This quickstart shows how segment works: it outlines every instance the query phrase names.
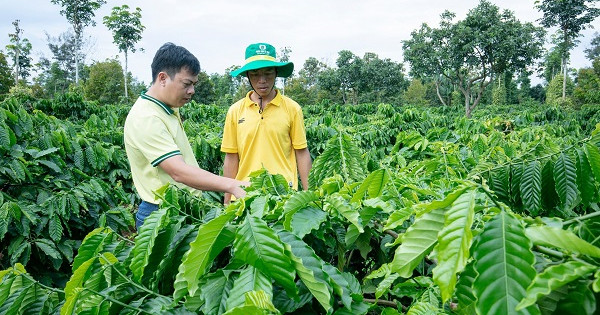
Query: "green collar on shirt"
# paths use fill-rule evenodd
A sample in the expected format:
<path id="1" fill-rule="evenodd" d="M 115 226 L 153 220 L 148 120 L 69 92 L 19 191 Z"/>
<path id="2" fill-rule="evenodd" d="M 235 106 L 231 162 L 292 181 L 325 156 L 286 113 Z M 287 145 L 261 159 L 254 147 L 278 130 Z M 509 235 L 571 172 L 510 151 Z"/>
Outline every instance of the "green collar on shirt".
<path id="1" fill-rule="evenodd" d="M 141 98 L 151 101 L 159 106 L 166 112 L 170 115 L 174 113 L 174 110 L 169 107 L 169 106 L 157 99 L 153 97 L 146 94 L 144 90 L 140 95 Z"/>

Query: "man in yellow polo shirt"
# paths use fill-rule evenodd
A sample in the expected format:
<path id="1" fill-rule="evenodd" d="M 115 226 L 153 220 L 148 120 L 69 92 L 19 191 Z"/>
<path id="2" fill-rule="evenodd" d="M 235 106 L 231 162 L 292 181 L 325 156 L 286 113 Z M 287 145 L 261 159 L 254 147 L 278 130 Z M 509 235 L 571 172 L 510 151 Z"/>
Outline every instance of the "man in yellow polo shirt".
<path id="1" fill-rule="evenodd" d="M 131 109 L 126 119 L 124 129 L 124 139 L 127 156 L 130 164 L 134 185 L 142 201 L 136 214 L 136 228 L 139 228 L 150 213 L 159 207 L 153 192 L 168 183 L 193 189 L 217 191 L 232 194 L 239 198 L 246 194 L 242 187 L 250 183 L 216 175 L 200 168 L 196 160 L 182 125 L 178 110 L 191 100 L 200 69 L 200 65 L 196 57 L 183 47 L 166 42 L 156 53 L 151 66 L 153 83 L 147 91 L 142 93 Z"/>
<path id="2" fill-rule="evenodd" d="M 237 70 L 231 72 L 231 76 L 245 75 L 248 79 L 253 90 L 247 93 L 246 97 L 238 101 L 229 108 L 226 118 L 221 151 L 226 153 L 223 171 L 223 176 L 247 181 L 251 172 L 264 168 L 270 173 L 283 175 L 289 183 L 290 187 L 297 189 L 299 176 L 304 190 L 308 189 L 308 175 L 312 165 L 310 154 L 307 145 L 302 109 L 296 102 L 280 93 L 275 87 L 276 77 L 289 77 L 293 71 L 293 62 L 277 62 L 275 49 L 272 45 L 265 43 L 256 43 L 248 46 L 245 53 L 245 65 Z M 229 202 L 232 195 L 225 193 L 225 203 Z"/>

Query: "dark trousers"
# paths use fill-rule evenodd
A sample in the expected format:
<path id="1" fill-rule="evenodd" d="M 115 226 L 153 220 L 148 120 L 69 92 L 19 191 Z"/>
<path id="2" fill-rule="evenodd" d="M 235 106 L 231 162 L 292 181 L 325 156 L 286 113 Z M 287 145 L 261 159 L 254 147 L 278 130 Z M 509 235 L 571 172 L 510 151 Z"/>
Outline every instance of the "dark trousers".
<path id="1" fill-rule="evenodd" d="M 158 209 L 158 205 L 144 201 L 142 201 L 139 206 L 136 215 L 136 228 L 139 232 L 139 229 L 144 222 L 144 221 L 152 212 L 157 210 Z"/>

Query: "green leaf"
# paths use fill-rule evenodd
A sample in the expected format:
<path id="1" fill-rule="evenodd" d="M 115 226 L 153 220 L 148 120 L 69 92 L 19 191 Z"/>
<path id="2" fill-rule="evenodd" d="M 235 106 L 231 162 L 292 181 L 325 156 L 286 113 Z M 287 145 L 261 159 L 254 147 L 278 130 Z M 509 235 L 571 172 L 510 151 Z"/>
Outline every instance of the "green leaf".
<path id="1" fill-rule="evenodd" d="M 545 208 L 549 209 L 553 209 L 557 206 L 559 201 L 559 197 L 556 192 L 554 176 L 554 163 L 548 160 L 542 169 L 542 200 Z"/>
<path id="2" fill-rule="evenodd" d="M 391 286 L 400 276 L 400 275 L 396 273 L 391 273 L 393 274 L 389 274 L 385 275 L 384 279 L 378 284 L 375 293 L 375 297 L 378 299 L 382 296 L 388 292 Z"/>
<path id="3" fill-rule="evenodd" d="M 583 150 L 577 149 L 577 163 L 576 167 L 577 171 L 577 183 L 582 201 L 584 207 L 587 207 L 595 198 L 598 192 L 597 191 L 592 171 L 588 160 Z"/>
<path id="4" fill-rule="evenodd" d="M 67 301 L 76 294 L 76 289 L 83 287 L 84 282 L 89 278 L 92 272 L 92 264 L 96 261 L 97 257 L 93 257 L 88 260 L 80 265 L 73 273 L 70 279 L 67 283 L 65 287 L 65 297 Z"/>
<path id="5" fill-rule="evenodd" d="M 318 230 L 320 225 L 327 220 L 328 216 L 327 212 L 317 208 L 313 207 L 307 207 L 297 211 L 293 216 L 290 225 L 292 233 L 296 235 L 301 238 L 310 233 L 314 230 Z"/>
<path id="6" fill-rule="evenodd" d="M 364 233 L 364 229 L 361 222 L 360 217 L 358 210 L 346 201 L 343 197 L 338 194 L 328 195 L 326 198 L 325 208 L 327 212 L 332 208 L 334 209 L 351 223 L 357 227 L 360 233 Z"/>
<path id="7" fill-rule="evenodd" d="M 561 264 L 548 267 L 541 273 L 537 275 L 527 290 L 525 298 L 516 306 L 516 311 L 534 304 L 541 297 L 547 295 L 552 291 L 588 274 L 598 269 L 596 266 L 584 262 L 576 261 L 568 261 Z"/>
<path id="8" fill-rule="evenodd" d="M 515 308 L 517 304 L 525 295 L 526 288 L 534 278 L 536 274 L 534 267 L 535 257 L 531 249 L 531 244 L 520 221 L 510 214 L 502 211 L 485 224 L 483 230 L 473 251 L 473 255 L 475 259 L 474 268 L 479 275 L 473 283 L 473 292 L 477 298 L 476 307 L 479 314 L 516 314 Z M 526 314 L 540 314 L 536 306 L 531 306 L 519 312 Z"/>
<path id="9" fill-rule="evenodd" d="M 319 196 L 317 192 L 309 190 L 305 191 L 300 191 L 293 194 L 285 203 L 283 207 L 285 219 L 284 226 L 287 230 L 291 231 L 291 221 L 294 214 L 299 210 L 307 207 L 313 202 L 318 200 Z"/>
<path id="10" fill-rule="evenodd" d="M 414 213 L 414 210 L 410 207 L 404 207 L 399 209 L 398 209 L 391 213 L 386 222 L 384 228 L 383 226 L 382 231 L 387 230 L 392 230 L 401 225 Z"/>
<path id="11" fill-rule="evenodd" d="M 434 282 L 440 287 L 443 303 L 447 302 L 451 298 L 453 294 L 457 279 L 456 275 L 463 270 L 470 256 L 470 248 L 473 236 L 471 230 L 473 222 L 476 190 L 471 190 L 459 196 L 445 214 L 445 225 L 438 235 L 438 242 L 434 249 L 437 253 L 438 263 L 436 267 L 432 270 Z"/>
<path id="12" fill-rule="evenodd" d="M 62 237 L 63 233 L 63 229 L 61 223 L 60 217 L 53 212 L 50 216 L 48 222 L 48 229 L 50 237 L 56 242 L 60 241 Z"/>
<path id="13" fill-rule="evenodd" d="M 555 163 L 554 172 L 554 178 L 556 185 L 556 191 L 558 194 L 562 204 L 569 209 L 575 206 L 578 197 L 577 180 L 575 162 L 571 156 L 564 153 L 560 154 Z"/>
<path id="14" fill-rule="evenodd" d="M 411 278 L 414 269 L 419 265 L 424 257 L 432 250 L 438 239 L 438 233 L 444 226 L 444 209 L 438 208 L 425 213 L 420 216 L 416 217 L 414 222 L 406 231 L 402 238 L 402 243 L 395 251 L 394 257 L 391 263 L 392 272 L 397 272 L 402 278 Z"/>
<path id="15" fill-rule="evenodd" d="M 183 282 L 187 283 L 187 290 L 191 295 L 195 295 L 200 277 L 204 274 L 214 258 L 223 248 L 229 244 L 224 242 L 218 243 L 219 237 L 224 231 L 227 225 L 235 216 L 235 212 L 228 212 L 204 224 L 200 225 L 196 239 L 190 244 L 190 248 L 183 257 L 182 262 L 179 266 L 179 272 L 176 278 L 176 282 Z"/>
<path id="16" fill-rule="evenodd" d="M 67 298 L 66 298 L 64 303 L 60 311 L 60 315 L 75 314 L 76 314 L 75 309 L 75 307 L 78 301 L 79 296 L 84 289 L 80 287 L 76 287 L 73 291 L 71 295 Z"/>
<path id="17" fill-rule="evenodd" d="M 226 309 L 229 310 L 239 306 L 245 305 L 245 294 L 252 291 L 260 291 L 265 292 L 271 297 L 273 294 L 271 279 L 255 268 L 251 266 L 247 266 L 233 282 L 233 287 L 230 289 L 226 304 Z"/>
<path id="18" fill-rule="evenodd" d="M 537 245 L 549 246 L 559 248 L 567 251 L 574 252 L 594 257 L 600 257 L 600 248 L 592 245 L 579 237 L 572 232 L 555 227 L 543 226 L 533 226 L 527 228 L 526 231 L 527 235 L 532 242 Z"/>
<path id="19" fill-rule="evenodd" d="M 160 231 L 167 222 L 169 220 L 167 216 L 167 210 L 164 208 L 160 208 L 153 212 L 145 219 L 144 223 L 140 228 L 139 233 L 135 239 L 135 243 L 133 248 L 130 253 L 131 260 L 130 267 L 132 274 L 133 281 L 140 283 L 144 274 L 146 266 L 148 265 L 149 259 L 152 253 L 156 239 Z"/>
<path id="20" fill-rule="evenodd" d="M 323 260 L 315 254 L 314 250 L 299 237 L 291 233 L 284 231 L 280 231 L 279 235 L 284 243 L 292 261 L 295 265 L 295 269 L 301 280 L 316 299 L 327 312 L 332 308 L 331 289 L 328 284 L 329 282 L 329 277 L 323 270 Z"/>
<path id="21" fill-rule="evenodd" d="M 383 169 L 380 169 L 375 171 L 368 175 L 366 179 L 362 182 L 358 189 L 354 194 L 350 202 L 357 202 L 361 200 L 368 191 L 369 198 L 375 198 L 381 195 L 385 186 L 389 181 L 389 174 L 387 170 Z"/>
<path id="22" fill-rule="evenodd" d="M 351 294 L 355 293 L 349 283 L 344 276 L 345 275 L 336 268 L 330 264 L 324 261 L 323 271 L 329 276 L 334 292 L 341 298 L 345 308 L 349 310 L 351 308 L 352 300 Z"/>
<path id="23" fill-rule="evenodd" d="M 453 191 L 449 194 L 445 196 L 443 200 L 435 200 L 429 203 L 424 203 L 416 205 L 415 207 L 417 211 L 417 215 L 419 216 L 423 213 L 438 209 L 448 208 L 449 206 L 469 188 L 469 186 L 462 186 Z"/>
<path id="24" fill-rule="evenodd" d="M 203 314 L 222 314 L 226 309 L 226 302 L 229 295 L 229 292 L 233 285 L 233 279 L 230 279 L 228 273 L 227 274 L 220 270 L 212 274 L 207 274 L 205 283 L 200 287 L 198 291 L 205 302 L 202 308 Z"/>
<path id="25" fill-rule="evenodd" d="M 541 182 L 542 172 L 541 164 L 536 160 L 529 163 L 524 169 L 521 181 L 521 185 L 520 187 L 522 200 L 526 210 L 533 215 L 537 215 L 541 209 L 542 186 Z"/>
<path id="26" fill-rule="evenodd" d="M 473 284 L 478 275 L 474 269 L 474 264 L 475 260 L 471 260 L 466 266 L 464 271 L 461 273 L 456 286 L 456 295 L 458 303 L 458 310 L 465 314 L 475 314 L 475 303 L 477 299 L 473 293 Z"/>
<path id="27" fill-rule="evenodd" d="M 245 293 L 245 306 L 255 306 L 261 309 L 263 309 L 271 312 L 280 313 L 275 307 L 272 302 L 272 295 L 262 290 L 256 290 Z"/>
<path id="28" fill-rule="evenodd" d="M 87 234 L 78 250 L 78 253 L 73 262 L 72 271 L 73 272 L 78 269 L 81 264 L 87 261 L 91 258 L 96 257 L 98 253 L 104 250 L 105 243 L 112 238 L 112 233 L 109 229 L 100 227 L 95 229 L 91 232 Z"/>
<path id="29" fill-rule="evenodd" d="M 585 146 L 585 152 L 587 156 L 589 163 L 594 175 L 595 175 L 596 181 L 598 183 L 600 183 L 600 150 L 594 145 L 590 143 L 586 143 Z"/>
<path id="30" fill-rule="evenodd" d="M 42 251 L 47 255 L 55 259 L 61 259 L 61 255 L 56 246 L 53 242 L 47 239 L 39 239 L 34 242 L 38 248 Z"/>
<path id="31" fill-rule="evenodd" d="M 275 232 L 260 218 L 252 216 L 247 216 L 239 228 L 234 241 L 234 258 L 249 264 L 253 266 L 272 278 L 276 281 L 292 296 L 297 296 L 298 289 L 294 283 L 295 274 L 294 267 L 290 259 L 285 255 L 283 244 Z"/>

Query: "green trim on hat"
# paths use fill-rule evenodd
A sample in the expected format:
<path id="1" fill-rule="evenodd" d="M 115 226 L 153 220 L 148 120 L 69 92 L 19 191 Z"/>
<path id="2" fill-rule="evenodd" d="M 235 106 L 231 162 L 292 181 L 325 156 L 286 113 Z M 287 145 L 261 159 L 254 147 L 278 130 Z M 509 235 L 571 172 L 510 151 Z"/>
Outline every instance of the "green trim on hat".
<path id="1" fill-rule="evenodd" d="M 230 74 L 234 77 L 245 73 L 250 70 L 254 70 L 264 68 L 273 67 L 277 68 L 277 77 L 288 77 L 292 74 L 294 66 L 292 62 L 276 62 L 276 52 L 274 47 L 267 43 L 256 43 L 248 46 L 245 53 L 245 65 L 238 69 L 231 72 Z"/>

